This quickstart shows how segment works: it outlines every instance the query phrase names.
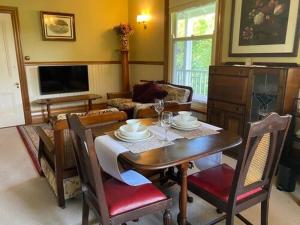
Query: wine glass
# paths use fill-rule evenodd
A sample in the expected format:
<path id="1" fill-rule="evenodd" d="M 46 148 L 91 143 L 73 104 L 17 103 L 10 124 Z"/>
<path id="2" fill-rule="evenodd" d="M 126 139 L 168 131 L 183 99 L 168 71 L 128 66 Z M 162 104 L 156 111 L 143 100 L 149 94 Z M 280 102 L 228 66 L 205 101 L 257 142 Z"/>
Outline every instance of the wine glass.
<path id="1" fill-rule="evenodd" d="M 165 139 L 163 140 L 168 141 L 167 134 L 168 130 L 171 126 L 173 121 L 173 116 L 172 112 L 163 112 L 162 115 L 160 122 L 162 127 L 165 129 Z"/>
<path id="2" fill-rule="evenodd" d="M 154 108 L 158 115 L 158 125 L 160 122 L 160 115 L 161 113 L 164 109 L 164 101 L 161 99 L 156 99 L 155 101 Z"/>

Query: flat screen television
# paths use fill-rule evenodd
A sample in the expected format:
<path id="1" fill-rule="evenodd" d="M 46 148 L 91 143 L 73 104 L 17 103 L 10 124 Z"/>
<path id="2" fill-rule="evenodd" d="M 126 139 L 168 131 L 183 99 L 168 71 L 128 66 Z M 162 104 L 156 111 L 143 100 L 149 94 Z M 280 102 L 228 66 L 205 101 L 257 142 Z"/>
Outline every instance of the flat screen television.
<path id="1" fill-rule="evenodd" d="M 42 95 L 62 93 L 82 92 L 89 91 L 88 74 L 88 70 L 86 65 L 78 65 L 74 66 L 39 66 L 39 75 L 40 91 Z"/>

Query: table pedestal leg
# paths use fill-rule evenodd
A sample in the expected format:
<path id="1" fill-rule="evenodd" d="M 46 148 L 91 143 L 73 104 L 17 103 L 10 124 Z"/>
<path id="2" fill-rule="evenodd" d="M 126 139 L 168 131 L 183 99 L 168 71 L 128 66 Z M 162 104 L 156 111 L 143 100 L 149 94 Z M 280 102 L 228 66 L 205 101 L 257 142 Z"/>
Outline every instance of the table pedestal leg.
<path id="1" fill-rule="evenodd" d="M 179 199 L 179 208 L 180 212 L 178 215 L 177 220 L 179 225 L 186 225 L 190 224 L 187 220 L 187 171 L 189 167 L 189 163 L 185 163 L 180 166 L 180 183 L 181 187 Z"/>

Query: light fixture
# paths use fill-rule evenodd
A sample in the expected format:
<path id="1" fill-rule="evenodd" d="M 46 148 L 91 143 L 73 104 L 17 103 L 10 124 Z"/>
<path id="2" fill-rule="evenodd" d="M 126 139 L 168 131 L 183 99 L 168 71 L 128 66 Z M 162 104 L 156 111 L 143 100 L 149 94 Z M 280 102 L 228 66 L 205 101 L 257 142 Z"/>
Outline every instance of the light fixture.
<path id="1" fill-rule="evenodd" d="M 148 14 L 142 13 L 144 14 L 137 15 L 137 21 L 138 23 L 142 23 L 144 25 L 144 29 L 147 29 L 147 23 L 151 18 L 150 14 Z"/>

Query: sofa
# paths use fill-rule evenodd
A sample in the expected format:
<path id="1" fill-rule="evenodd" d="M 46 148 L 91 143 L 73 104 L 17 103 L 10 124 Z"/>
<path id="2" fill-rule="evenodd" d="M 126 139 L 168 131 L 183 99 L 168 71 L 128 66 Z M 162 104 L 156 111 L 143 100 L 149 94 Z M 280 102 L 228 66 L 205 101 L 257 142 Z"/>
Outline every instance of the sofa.
<path id="1" fill-rule="evenodd" d="M 136 84 L 131 92 L 127 92 L 107 93 L 107 106 L 114 107 L 126 112 L 129 118 L 136 118 L 139 113 L 139 110 L 145 110 L 145 108 L 153 108 L 153 104 L 155 99 L 162 99 L 166 102 L 174 102 L 179 106 L 177 111 L 184 110 L 190 110 L 193 93 L 193 88 L 186 86 L 173 84 L 168 82 L 162 81 L 148 81 L 142 80 L 140 84 Z"/>
<path id="2" fill-rule="evenodd" d="M 81 191 L 81 187 L 80 180 L 77 173 L 76 163 L 73 151 L 73 146 L 66 118 L 66 114 L 60 114 L 50 120 L 50 124 L 49 128 L 44 126 L 37 126 L 35 129 L 40 139 L 38 156 L 41 168 L 44 175 L 55 195 L 57 197 L 58 205 L 63 208 L 65 207 L 65 200 L 77 196 Z M 83 124 L 90 127 L 95 126 L 105 125 L 109 122 L 106 121 L 108 117 L 112 117 L 116 114 L 124 114 L 124 120 L 127 120 L 127 115 L 115 108 L 108 108 L 110 109 L 94 110 L 82 113 L 72 113 L 78 115 Z"/>

